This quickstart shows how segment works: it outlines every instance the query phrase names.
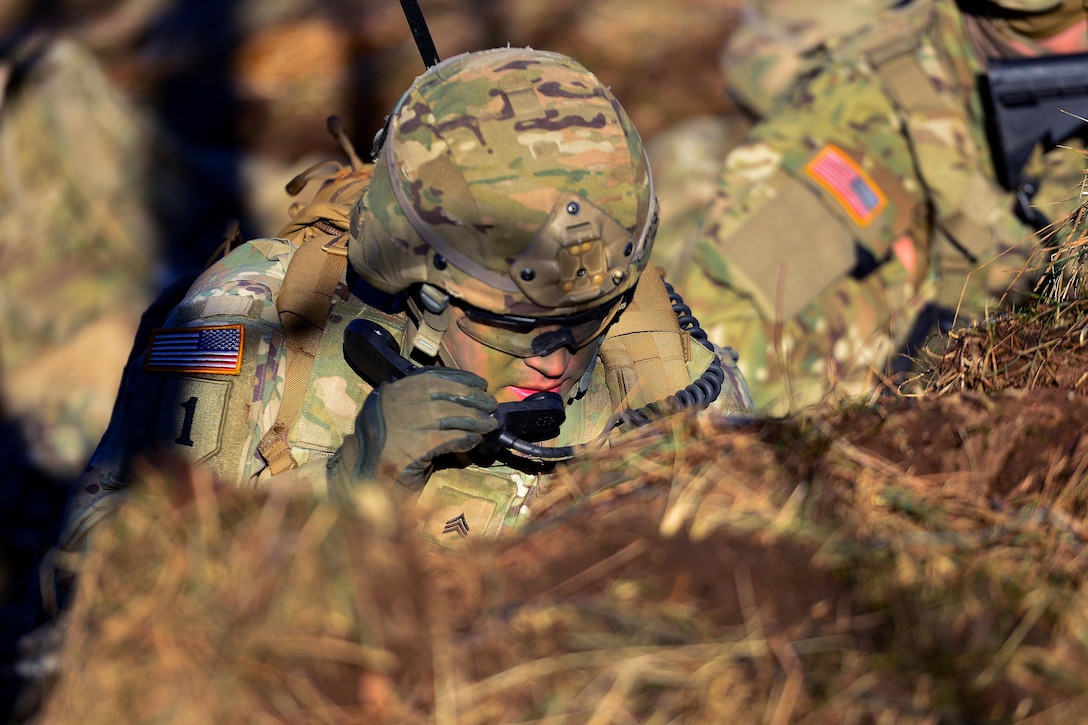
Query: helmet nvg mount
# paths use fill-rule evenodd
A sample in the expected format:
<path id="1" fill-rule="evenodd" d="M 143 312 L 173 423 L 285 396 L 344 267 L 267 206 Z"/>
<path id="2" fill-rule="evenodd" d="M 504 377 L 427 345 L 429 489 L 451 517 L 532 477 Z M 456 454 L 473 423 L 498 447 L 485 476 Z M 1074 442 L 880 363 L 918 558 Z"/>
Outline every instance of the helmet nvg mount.
<path id="1" fill-rule="evenodd" d="M 373 179 L 352 210 L 349 258 L 356 271 L 377 288 L 393 293 L 421 284 L 424 313 L 440 318 L 415 346 L 434 355 L 450 297 L 495 314 L 534 318 L 571 315 L 606 305 L 632 288 L 648 261 L 656 228 L 657 208 L 646 151 L 629 117 L 608 89 L 584 67 L 564 55 L 530 49 L 506 48 L 457 55 L 433 66 L 414 82 L 398 103 L 380 136 Z"/>

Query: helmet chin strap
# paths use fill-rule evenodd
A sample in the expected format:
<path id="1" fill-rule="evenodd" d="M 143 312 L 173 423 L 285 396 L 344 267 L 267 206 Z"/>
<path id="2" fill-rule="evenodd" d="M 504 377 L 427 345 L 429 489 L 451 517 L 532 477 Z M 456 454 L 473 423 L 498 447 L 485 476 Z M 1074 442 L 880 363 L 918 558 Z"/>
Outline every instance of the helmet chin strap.
<path id="1" fill-rule="evenodd" d="M 590 386 L 592 379 L 592 375 L 599 359 L 599 354 L 595 353 L 588 366 L 576 385 L 567 393 L 567 403 L 569 403 L 587 392 Z M 599 352 L 600 345 L 604 338 L 604 332 L 598 338 L 595 346 Z"/>
<path id="2" fill-rule="evenodd" d="M 449 306 L 449 296 L 442 290 L 429 284 L 423 284 L 420 290 L 419 298 L 409 294 L 408 305 L 415 323 L 414 328 L 410 333 L 409 350 L 417 350 L 428 358 L 440 357 L 444 363 L 449 364 L 448 357 L 441 344 L 445 332 L 448 327 L 450 311 Z"/>

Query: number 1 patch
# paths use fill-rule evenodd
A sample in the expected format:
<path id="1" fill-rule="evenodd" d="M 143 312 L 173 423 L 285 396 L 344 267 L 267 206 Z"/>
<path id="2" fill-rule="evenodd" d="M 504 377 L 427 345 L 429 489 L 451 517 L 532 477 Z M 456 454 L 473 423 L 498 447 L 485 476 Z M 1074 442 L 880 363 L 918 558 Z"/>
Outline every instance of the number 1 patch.
<path id="1" fill-rule="evenodd" d="M 156 439 L 165 443 L 172 443 L 176 446 L 175 451 L 190 462 L 200 462 L 219 452 L 222 445 L 222 436 L 231 384 L 228 379 L 210 380 L 206 379 L 176 378 L 171 376 L 166 379 L 160 395 L 160 409 L 157 421 Z"/>

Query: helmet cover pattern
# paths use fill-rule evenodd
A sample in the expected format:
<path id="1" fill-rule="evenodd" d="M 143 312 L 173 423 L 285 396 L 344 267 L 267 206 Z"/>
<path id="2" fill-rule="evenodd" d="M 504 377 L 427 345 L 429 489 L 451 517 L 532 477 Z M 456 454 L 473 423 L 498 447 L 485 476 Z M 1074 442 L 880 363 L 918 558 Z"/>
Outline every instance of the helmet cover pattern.
<path id="1" fill-rule="evenodd" d="M 357 272 L 380 289 L 395 293 L 417 283 L 431 284 L 476 307 L 496 313 L 535 316 L 564 315 L 603 305 L 632 288 L 648 261 L 656 227 L 657 208 L 646 151 L 629 117 L 608 89 L 590 72 L 568 56 L 530 49 L 506 48 L 462 54 L 433 66 L 413 83 L 389 118 L 369 189 L 354 203 L 348 256 Z"/>

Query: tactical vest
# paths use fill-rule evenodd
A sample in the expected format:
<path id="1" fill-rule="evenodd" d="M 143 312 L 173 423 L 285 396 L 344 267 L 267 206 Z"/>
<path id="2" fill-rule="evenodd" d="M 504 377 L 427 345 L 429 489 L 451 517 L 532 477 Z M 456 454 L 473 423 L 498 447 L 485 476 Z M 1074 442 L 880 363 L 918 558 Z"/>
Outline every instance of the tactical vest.
<path id="1" fill-rule="evenodd" d="M 406 324 L 404 314 L 389 314 L 366 304 L 351 292 L 346 279 L 347 216 L 353 199 L 365 188 L 370 168 L 342 169 L 320 189 L 313 203 L 294 211 L 294 218 L 279 234 L 284 240 L 255 240 L 235 250 L 196 282 L 185 303 L 175 309 L 163 334 L 223 335 L 238 357 L 231 376 L 194 366 L 163 366 L 168 349 L 153 338 L 145 357 L 145 365 L 126 426 L 155 433 L 158 441 L 189 460 L 208 466 L 219 479 L 238 485 L 276 485 L 276 477 L 308 464 L 320 466 L 337 450 L 344 436 L 352 433 L 356 414 L 371 387 L 352 372 L 342 355 L 343 330 L 357 316 L 377 322 L 403 343 Z M 641 278 L 633 298 L 604 340 L 584 394 L 570 403 L 557 445 L 579 444 L 607 432 L 609 419 L 618 411 L 660 401 L 690 385 L 719 360 L 715 353 L 683 331 L 661 276 L 648 271 Z M 420 496 L 423 536 L 443 545 L 457 544 L 468 535 L 494 537 L 527 513 L 526 505 L 540 475 L 504 465 L 439 469 L 432 475 Z M 250 258 L 277 269 L 285 255 L 291 255 L 278 290 L 271 279 L 238 274 Z M 750 401 L 730 358 L 723 363 L 731 373 L 725 397 Z M 247 286 L 263 287 L 261 298 L 249 296 Z"/>

